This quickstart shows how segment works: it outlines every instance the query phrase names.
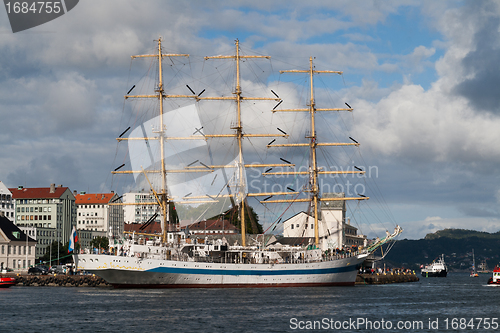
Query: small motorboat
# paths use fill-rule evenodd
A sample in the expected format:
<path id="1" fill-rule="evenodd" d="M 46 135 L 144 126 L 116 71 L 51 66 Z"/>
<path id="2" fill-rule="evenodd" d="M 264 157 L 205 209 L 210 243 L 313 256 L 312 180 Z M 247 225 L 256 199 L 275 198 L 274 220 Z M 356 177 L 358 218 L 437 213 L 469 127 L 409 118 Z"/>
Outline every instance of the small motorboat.
<path id="1" fill-rule="evenodd" d="M 0 276 L 0 288 L 7 288 L 9 287 L 17 284 L 17 279 L 14 277 L 6 277 Z"/>
<path id="2" fill-rule="evenodd" d="M 489 279 L 487 283 L 489 285 L 500 285 L 500 267 L 496 266 L 493 271 L 493 276 L 489 278 Z"/>

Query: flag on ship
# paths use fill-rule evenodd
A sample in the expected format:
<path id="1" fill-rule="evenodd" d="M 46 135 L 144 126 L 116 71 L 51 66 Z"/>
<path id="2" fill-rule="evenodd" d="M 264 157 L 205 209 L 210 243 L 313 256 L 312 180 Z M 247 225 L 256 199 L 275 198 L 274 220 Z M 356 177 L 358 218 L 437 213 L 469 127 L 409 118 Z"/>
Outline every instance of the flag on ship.
<path id="1" fill-rule="evenodd" d="M 78 241 L 78 237 L 77 232 L 75 226 L 73 226 L 73 229 L 70 237 L 68 249 L 68 253 L 69 253 L 75 249 L 75 245 Z"/>

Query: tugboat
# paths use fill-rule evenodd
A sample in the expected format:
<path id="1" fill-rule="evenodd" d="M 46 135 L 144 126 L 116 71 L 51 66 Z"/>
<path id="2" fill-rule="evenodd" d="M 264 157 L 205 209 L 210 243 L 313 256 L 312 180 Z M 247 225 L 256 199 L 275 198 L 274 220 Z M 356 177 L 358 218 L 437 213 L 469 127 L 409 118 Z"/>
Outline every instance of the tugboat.
<path id="1" fill-rule="evenodd" d="M 0 288 L 7 288 L 9 287 L 17 284 L 17 281 L 15 277 L 6 277 L 0 276 Z"/>
<path id="2" fill-rule="evenodd" d="M 489 278 L 488 282 L 486 283 L 489 285 L 500 285 L 500 266 L 499 268 L 498 265 L 494 268 L 493 272 L 493 276 Z"/>
<path id="3" fill-rule="evenodd" d="M 446 277 L 447 275 L 447 266 L 445 265 L 444 258 L 444 253 L 443 255 L 431 264 L 430 265 L 426 265 L 421 271 L 421 275 L 424 277 Z"/>

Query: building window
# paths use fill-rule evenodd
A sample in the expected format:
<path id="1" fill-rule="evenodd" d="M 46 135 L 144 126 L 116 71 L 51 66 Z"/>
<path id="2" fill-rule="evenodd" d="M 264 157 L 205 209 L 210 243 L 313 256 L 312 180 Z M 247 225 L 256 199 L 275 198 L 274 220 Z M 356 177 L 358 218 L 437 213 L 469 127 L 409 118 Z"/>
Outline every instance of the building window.
<path id="1" fill-rule="evenodd" d="M 291 228 L 293 231 L 294 228 L 294 224 L 291 224 Z"/>

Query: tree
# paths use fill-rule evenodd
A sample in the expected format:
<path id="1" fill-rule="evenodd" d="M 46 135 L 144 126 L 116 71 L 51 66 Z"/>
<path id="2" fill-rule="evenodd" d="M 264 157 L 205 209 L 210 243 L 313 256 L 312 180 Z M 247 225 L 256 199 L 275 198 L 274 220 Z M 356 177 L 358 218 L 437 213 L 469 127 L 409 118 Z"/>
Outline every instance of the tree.
<path id="1" fill-rule="evenodd" d="M 93 239 L 90 243 L 90 245 L 94 248 L 102 248 L 107 249 L 109 245 L 109 240 L 107 237 L 101 236 L 97 236 L 97 237 Z"/>
<path id="2" fill-rule="evenodd" d="M 245 230 L 247 234 L 259 234 L 263 233 L 263 226 L 259 223 L 259 219 L 257 214 L 252 207 L 247 204 L 245 206 Z M 241 230 L 241 223 L 240 218 L 239 207 L 235 207 L 237 208 L 232 208 L 224 213 L 210 218 L 210 220 L 214 219 L 223 218 Z"/>

